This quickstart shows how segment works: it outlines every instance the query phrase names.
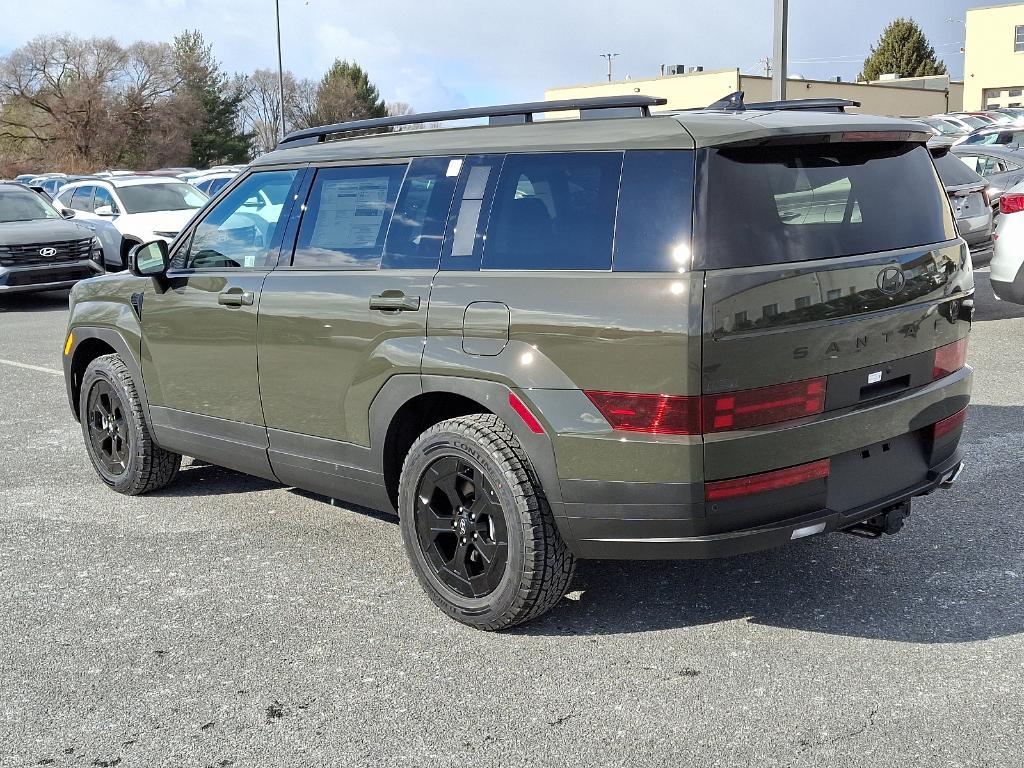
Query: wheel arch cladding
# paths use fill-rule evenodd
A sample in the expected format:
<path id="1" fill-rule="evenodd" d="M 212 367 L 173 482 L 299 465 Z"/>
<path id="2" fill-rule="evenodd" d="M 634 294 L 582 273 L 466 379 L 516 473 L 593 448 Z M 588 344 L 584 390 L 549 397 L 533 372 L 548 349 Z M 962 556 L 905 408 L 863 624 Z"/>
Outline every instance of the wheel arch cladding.
<path id="1" fill-rule="evenodd" d="M 149 405 L 139 363 L 125 339 L 115 330 L 108 328 L 74 327 L 70 330 L 74 335 L 74 345 L 69 354 L 64 357 L 64 370 L 69 400 L 75 419 L 80 420 L 79 399 L 83 374 L 90 363 L 96 358 L 106 354 L 116 354 L 120 356 L 133 380 L 140 400 L 145 418 L 149 421 Z"/>

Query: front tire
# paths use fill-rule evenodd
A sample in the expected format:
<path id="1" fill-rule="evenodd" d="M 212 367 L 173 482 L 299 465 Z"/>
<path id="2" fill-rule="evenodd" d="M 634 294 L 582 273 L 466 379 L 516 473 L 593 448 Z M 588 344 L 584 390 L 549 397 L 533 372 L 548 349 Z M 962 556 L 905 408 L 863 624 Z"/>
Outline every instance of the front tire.
<path id="1" fill-rule="evenodd" d="M 96 357 L 87 367 L 83 378 L 79 402 L 79 415 L 86 446 L 93 467 L 103 482 L 115 491 L 127 495 L 137 495 L 160 489 L 174 480 L 180 467 L 181 455 L 161 449 L 153 441 L 134 382 L 125 364 L 117 354 Z"/>
<path id="2" fill-rule="evenodd" d="M 416 439 L 405 460 L 399 486 L 400 525 L 406 550 L 418 580 L 433 602 L 452 618 L 485 631 L 505 629 L 533 619 L 550 610 L 563 596 L 574 574 L 575 562 L 558 531 L 543 491 L 523 447 L 506 424 L 493 414 L 478 414 L 447 420 L 430 428 Z"/>

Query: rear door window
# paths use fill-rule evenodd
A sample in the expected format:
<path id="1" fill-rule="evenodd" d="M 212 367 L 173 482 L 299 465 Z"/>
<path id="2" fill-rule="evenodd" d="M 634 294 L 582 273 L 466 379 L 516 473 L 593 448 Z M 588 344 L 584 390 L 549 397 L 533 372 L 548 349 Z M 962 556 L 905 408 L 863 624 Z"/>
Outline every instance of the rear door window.
<path id="1" fill-rule="evenodd" d="M 513 154 L 506 157 L 494 195 L 482 260 L 483 269 L 536 270 L 610 270 L 612 261 L 612 247 L 617 199 L 623 156 L 622 152 L 568 152 L 564 153 Z"/>
<path id="2" fill-rule="evenodd" d="M 947 201 L 937 178 L 928 149 L 918 144 L 843 143 L 709 150 L 701 180 L 704 189 L 697 217 L 698 264 L 710 269 L 796 262 L 878 252 L 941 242 L 957 237 Z M 954 159 L 966 173 L 970 172 L 963 163 Z"/>
<path id="3" fill-rule="evenodd" d="M 77 187 L 73 192 L 70 207 L 75 210 L 86 212 L 93 212 L 93 197 L 94 187 L 90 186 Z"/>
<path id="4" fill-rule="evenodd" d="M 381 266 L 386 269 L 438 269 L 444 232 L 463 161 L 456 157 L 415 158 L 411 163 L 398 198 L 387 235 Z"/>
<path id="5" fill-rule="evenodd" d="M 350 166 L 319 169 L 313 182 L 299 229 L 298 241 L 292 264 L 295 268 L 376 269 L 379 265 L 397 197 L 407 169 L 407 164 Z"/>

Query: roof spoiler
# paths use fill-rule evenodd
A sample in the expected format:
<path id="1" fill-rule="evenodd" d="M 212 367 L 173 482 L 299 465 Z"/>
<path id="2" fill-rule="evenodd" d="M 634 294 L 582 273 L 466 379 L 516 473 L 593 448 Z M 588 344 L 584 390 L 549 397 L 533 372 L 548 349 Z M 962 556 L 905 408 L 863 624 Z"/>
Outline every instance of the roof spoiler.
<path id="1" fill-rule="evenodd" d="M 761 102 L 745 104 L 743 91 L 736 91 L 706 107 L 705 110 L 739 111 L 752 110 L 775 111 L 810 111 L 843 112 L 849 107 L 861 107 L 860 102 L 844 99 L 823 98 L 811 99 L 801 99 Z"/>
<path id="2" fill-rule="evenodd" d="M 651 107 L 666 105 L 667 99 L 633 94 L 621 96 L 594 97 L 500 105 L 395 116 L 352 121 L 294 131 L 283 138 L 276 147 L 283 148 L 325 142 L 329 136 L 346 133 L 372 131 L 400 126 L 481 118 L 489 118 L 489 125 L 500 125 L 532 123 L 535 113 L 579 111 L 581 119 L 620 117 L 649 117 Z"/>

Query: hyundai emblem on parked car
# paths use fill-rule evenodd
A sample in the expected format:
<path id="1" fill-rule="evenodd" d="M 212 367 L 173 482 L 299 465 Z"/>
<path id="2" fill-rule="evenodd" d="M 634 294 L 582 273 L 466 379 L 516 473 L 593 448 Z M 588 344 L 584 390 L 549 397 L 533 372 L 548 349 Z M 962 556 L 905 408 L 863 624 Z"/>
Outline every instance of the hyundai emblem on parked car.
<path id="1" fill-rule="evenodd" d="M 899 266 L 889 266 L 879 272 L 876 282 L 879 290 L 886 295 L 892 296 L 901 292 L 905 286 L 906 280 L 905 274 Z"/>
<path id="2" fill-rule="evenodd" d="M 57 255 L 57 249 L 52 247 L 46 247 L 39 249 L 39 254 L 44 257 L 51 257 Z"/>

